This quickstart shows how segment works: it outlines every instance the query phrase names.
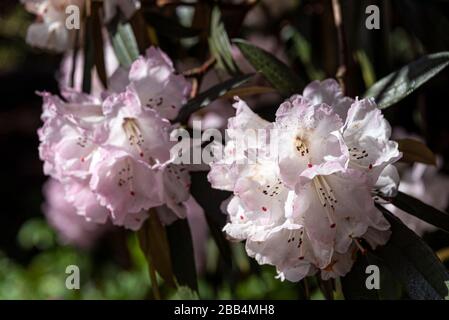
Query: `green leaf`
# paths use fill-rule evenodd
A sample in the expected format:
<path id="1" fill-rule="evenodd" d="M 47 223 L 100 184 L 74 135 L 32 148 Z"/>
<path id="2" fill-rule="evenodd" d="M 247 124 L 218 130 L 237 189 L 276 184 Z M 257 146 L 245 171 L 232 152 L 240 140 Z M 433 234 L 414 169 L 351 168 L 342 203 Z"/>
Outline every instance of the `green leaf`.
<path id="1" fill-rule="evenodd" d="M 304 85 L 303 81 L 294 73 L 292 72 L 291 68 L 286 65 L 271 54 L 259 48 L 244 40 L 236 39 L 232 41 L 237 45 L 244 56 L 253 67 L 264 76 L 271 85 L 284 95 L 289 95 L 300 92 Z"/>
<path id="2" fill-rule="evenodd" d="M 363 79 L 366 87 L 371 87 L 375 82 L 375 78 L 376 78 L 374 69 L 372 64 L 368 56 L 364 50 L 357 50 L 355 53 L 355 57 L 360 67 Z"/>
<path id="3" fill-rule="evenodd" d="M 206 106 L 216 99 L 222 96 L 232 89 L 239 86 L 244 83 L 248 81 L 254 74 L 246 74 L 234 77 L 216 85 L 209 89 L 201 93 L 197 96 L 188 101 L 181 109 L 178 116 L 174 121 L 183 123 L 187 121 L 190 115 L 194 112 Z"/>
<path id="4" fill-rule="evenodd" d="M 175 294 L 171 299 L 176 300 L 199 300 L 199 297 L 197 292 L 196 291 L 192 291 L 189 287 L 184 286 L 180 286 Z"/>
<path id="5" fill-rule="evenodd" d="M 172 287 L 176 287 L 175 282 L 170 255 L 170 249 L 165 229 L 160 220 L 155 210 L 151 210 L 149 218 L 145 222 L 141 229 L 138 232 L 138 236 L 140 247 L 145 256 L 150 267 L 154 267 L 154 268 L 166 283 Z M 148 272 L 151 272 L 150 268 Z"/>
<path id="6" fill-rule="evenodd" d="M 41 250 L 45 250 L 50 248 L 55 245 L 55 235 L 53 231 L 49 226 L 43 219 L 39 218 L 34 218 L 26 221 L 20 228 L 17 237 L 18 242 L 22 248 L 27 249 L 37 248 Z"/>
<path id="7" fill-rule="evenodd" d="M 190 229 L 187 219 L 178 219 L 170 225 L 166 227 L 167 235 L 170 246 L 170 252 L 173 269 L 177 282 L 181 286 L 186 286 L 194 291 L 198 291 L 197 278 L 194 251 Z M 164 206 L 164 210 L 170 210 L 168 207 Z"/>
<path id="8" fill-rule="evenodd" d="M 361 254 L 358 255 L 354 264 L 350 272 L 345 276 L 341 278 L 343 293 L 346 299 L 351 300 L 386 300 L 399 299 L 401 296 L 401 287 L 389 269 L 385 264 L 383 260 L 368 251 L 365 255 Z M 366 270 L 369 265 L 375 265 L 379 267 L 380 277 L 380 289 L 368 289 L 366 285 L 366 281 L 369 274 L 366 273 Z"/>
<path id="9" fill-rule="evenodd" d="M 445 68 L 449 63 L 449 52 L 442 52 L 433 54 L 427 55 L 411 63 L 381 79 L 368 89 L 364 96 L 367 97 L 374 97 L 379 108 L 382 109 L 386 108 L 398 102 L 410 94 Z"/>
<path id="10" fill-rule="evenodd" d="M 282 39 L 286 42 L 291 41 L 291 54 L 294 58 L 298 58 L 304 66 L 305 71 L 309 79 L 319 80 L 323 79 L 325 75 L 323 71 L 316 68 L 313 63 L 312 59 L 313 55 L 312 51 L 312 47 L 309 41 L 296 29 L 292 25 L 287 25 L 282 28 L 281 35 Z"/>
<path id="11" fill-rule="evenodd" d="M 414 162 L 419 162 L 432 165 L 436 165 L 436 157 L 434 153 L 423 143 L 417 140 L 407 138 L 403 139 L 397 140 L 399 149 L 403 154 L 401 161 L 413 163 Z"/>
<path id="12" fill-rule="evenodd" d="M 439 300 L 448 295 L 448 289 L 444 282 L 449 280 L 449 274 L 445 267 L 426 243 L 422 239 L 409 229 L 397 218 L 382 206 L 378 206 L 390 223 L 392 234 L 389 242 L 385 245 L 378 248 L 375 253 L 382 259 L 395 276 L 402 284 L 409 297 L 413 299 Z"/>
<path id="13" fill-rule="evenodd" d="M 117 28 L 116 32 L 114 33 L 112 38 L 112 42 L 117 58 L 122 66 L 126 67 L 126 68 L 130 67 L 134 60 L 138 59 L 139 53 L 138 47 L 135 36 L 129 23 L 123 24 L 120 23 Z"/>
<path id="14" fill-rule="evenodd" d="M 208 38 L 209 46 L 211 53 L 217 60 L 217 67 L 225 70 L 232 75 L 236 75 L 241 73 L 239 69 L 233 59 L 231 52 L 231 44 L 224 25 L 221 19 L 221 13 L 219 8 L 215 6 L 212 11 L 211 16 L 210 37 Z"/>
<path id="15" fill-rule="evenodd" d="M 402 210 L 412 215 L 437 227 L 449 233 L 449 214 L 445 212 L 439 210 L 413 197 L 402 192 L 398 192 L 397 196 L 391 199 L 391 203 Z"/>

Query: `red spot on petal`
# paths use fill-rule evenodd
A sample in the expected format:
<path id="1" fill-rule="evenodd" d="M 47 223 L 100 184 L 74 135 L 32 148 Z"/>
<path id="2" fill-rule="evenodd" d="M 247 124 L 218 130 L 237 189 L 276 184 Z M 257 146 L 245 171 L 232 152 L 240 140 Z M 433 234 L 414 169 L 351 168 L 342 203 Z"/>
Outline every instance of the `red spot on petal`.
<path id="1" fill-rule="evenodd" d="M 264 211 L 267 211 L 267 208 L 266 207 L 262 207 L 263 212 Z"/>
<path id="2" fill-rule="evenodd" d="M 308 165 L 308 168 L 312 168 L 313 166 L 310 162 Z"/>
<path id="3" fill-rule="evenodd" d="M 304 256 L 302 256 L 298 258 L 300 259 L 298 260 L 304 260 Z"/>
<path id="4" fill-rule="evenodd" d="M 335 228 L 336 224 L 334 223 L 330 225 L 330 228 Z"/>
<path id="5" fill-rule="evenodd" d="M 144 157 L 144 153 L 142 151 L 140 154 L 141 157 Z"/>
<path id="6" fill-rule="evenodd" d="M 172 105 L 171 107 L 172 109 L 176 109 L 176 106 Z"/>
<path id="7" fill-rule="evenodd" d="M 370 170 L 374 167 L 373 166 L 372 164 L 369 164 L 369 168 Z"/>
<path id="8" fill-rule="evenodd" d="M 83 157 L 79 160 L 81 160 L 81 162 L 85 162 L 85 158 Z"/>
<path id="9" fill-rule="evenodd" d="M 243 220 L 245 218 L 242 216 L 240 216 L 240 219 Z"/>
<path id="10" fill-rule="evenodd" d="M 134 191 L 130 191 L 131 196 L 135 196 L 135 192 Z"/>

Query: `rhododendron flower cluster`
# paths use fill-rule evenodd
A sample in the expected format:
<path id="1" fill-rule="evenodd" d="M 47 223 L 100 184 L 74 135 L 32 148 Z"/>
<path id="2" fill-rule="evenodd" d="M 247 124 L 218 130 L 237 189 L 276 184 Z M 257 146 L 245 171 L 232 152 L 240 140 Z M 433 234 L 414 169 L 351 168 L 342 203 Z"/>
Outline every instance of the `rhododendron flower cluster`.
<path id="1" fill-rule="evenodd" d="M 223 150 L 216 148 L 223 155 L 211 163 L 211 170 L 208 177 L 214 188 L 232 191 L 233 195 L 226 205 L 229 221 L 224 229 L 231 239 L 246 240 L 246 252 L 261 264 L 276 265 L 280 278 L 296 281 L 320 271 L 323 279 L 345 275 L 351 268 L 358 250 L 364 251 L 364 241 L 374 248 L 387 242 L 390 234 L 389 224 L 375 205 L 373 194 L 377 192 L 376 183 L 382 173 L 388 176 L 389 171 L 395 172 L 395 168 L 388 165 L 401 158 L 397 143 L 390 140 L 391 128 L 372 99 L 352 99 L 344 96 L 335 80 L 326 80 L 322 82 L 314 81 L 305 88 L 302 95 L 295 95 L 281 104 L 277 111 L 275 122 L 271 123 L 259 117 L 239 98 L 234 105 L 237 113 L 228 123 L 228 140 Z M 262 139 L 244 133 L 249 129 L 264 133 Z M 277 145 L 277 152 L 269 152 L 269 145 Z M 238 138 L 243 136 L 248 137 L 242 146 Z M 252 157 L 257 153 L 256 162 Z"/>
<path id="2" fill-rule="evenodd" d="M 189 93 L 190 86 L 183 76 L 177 75 L 169 58 L 160 49 L 150 48 L 145 57 L 141 57 L 134 62 L 129 73 L 129 84 L 123 92 L 105 93 L 103 99 L 68 89 L 61 90 L 63 98 L 47 93 L 42 93 L 44 101 L 42 118 L 44 125 L 39 131 L 40 142 L 40 156 L 44 163 L 44 172 L 63 184 L 66 200 L 77 209 L 77 213 L 89 221 L 105 223 L 109 218 L 114 224 L 137 230 L 147 216 L 149 208 L 166 204 L 178 218 L 187 216 L 185 202 L 191 198 L 189 191 L 190 181 L 189 173 L 185 167 L 174 165 L 169 151 L 173 144 L 169 138 L 172 127 L 168 119 L 173 119 Z"/>

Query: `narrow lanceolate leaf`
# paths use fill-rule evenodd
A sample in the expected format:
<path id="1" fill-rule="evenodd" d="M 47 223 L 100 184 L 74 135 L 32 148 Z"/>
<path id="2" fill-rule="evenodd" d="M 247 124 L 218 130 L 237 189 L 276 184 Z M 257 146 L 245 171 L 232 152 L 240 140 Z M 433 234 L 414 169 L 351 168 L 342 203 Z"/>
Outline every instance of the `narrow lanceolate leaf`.
<path id="1" fill-rule="evenodd" d="M 84 46 L 84 52 L 83 50 L 84 57 L 83 76 L 82 91 L 86 93 L 91 93 L 92 75 L 92 71 L 94 64 L 94 45 L 92 35 L 92 31 L 93 27 L 92 25 L 93 21 L 92 16 L 87 16 L 85 20 Z"/>
<path id="2" fill-rule="evenodd" d="M 189 225 L 187 219 L 178 219 L 170 225 L 166 227 L 167 235 L 170 247 L 170 252 L 173 269 L 177 282 L 181 286 L 186 286 L 194 291 L 198 290 L 196 269 L 192 239 Z"/>
<path id="3" fill-rule="evenodd" d="M 232 89 L 222 96 L 221 98 L 232 98 L 235 96 L 243 97 L 248 96 L 261 94 L 272 93 L 276 92 L 276 89 L 272 88 L 273 87 L 257 86 L 243 86 L 233 89 Z"/>
<path id="4" fill-rule="evenodd" d="M 227 71 L 229 74 L 234 75 L 241 73 L 239 69 L 233 59 L 231 51 L 231 44 L 224 25 L 221 19 L 221 13 L 217 5 L 212 9 L 211 20 L 210 35 L 208 40 L 211 53 L 217 60 L 217 67 L 221 68 Z"/>
<path id="5" fill-rule="evenodd" d="M 449 278 L 449 274 L 445 267 L 437 257 L 432 250 L 422 239 L 409 229 L 397 218 L 386 209 L 380 206 L 378 206 L 390 223 L 392 234 L 388 243 L 376 250 L 376 254 L 382 259 L 391 271 L 400 282 L 410 298 L 414 299 L 437 300 L 444 299 L 448 294 L 448 288 L 445 283 Z"/>
<path id="6" fill-rule="evenodd" d="M 154 268 L 166 283 L 172 287 L 176 287 L 175 282 L 170 255 L 170 249 L 165 229 L 159 219 L 155 210 L 152 210 L 149 217 L 142 227 L 138 232 L 138 237 L 140 246 L 150 266 Z"/>
<path id="7" fill-rule="evenodd" d="M 223 230 L 227 220 L 220 207 L 225 200 L 229 198 L 230 193 L 228 192 L 216 189 L 210 189 L 210 185 L 205 172 L 191 172 L 191 180 L 192 184 L 191 188 L 191 192 L 193 196 L 204 210 L 205 217 L 212 237 L 214 240 L 224 261 L 228 267 L 227 270 L 231 271 L 232 265 L 232 255 L 229 241 L 225 237 Z M 204 197 L 204 190 L 208 190 L 208 197 Z"/>
<path id="8" fill-rule="evenodd" d="M 100 17 L 101 17 L 100 13 L 102 6 L 101 2 L 97 2 L 93 1 L 92 4 L 92 25 L 93 29 L 92 32 L 94 51 L 94 64 L 99 78 L 104 88 L 107 88 L 107 77 L 105 64 L 104 51 L 104 44 L 102 31 L 102 27 L 103 23 Z"/>
<path id="9" fill-rule="evenodd" d="M 414 62 L 407 65 L 397 71 L 390 74 L 377 82 L 365 92 L 365 97 L 374 97 L 380 109 L 386 108 L 398 102 L 410 94 L 449 65 L 449 52 L 441 52 L 438 53 L 427 55 Z"/>
<path id="10" fill-rule="evenodd" d="M 397 140 L 399 149 L 403 154 L 401 161 L 413 163 L 411 162 L 419 162 L 432 165 L 436 165 L 436 157 L 434 153 L 423 143 L 417 140 L 406 138 L 408 139 L 403 139 Z"/>
<path id="11" fill-rule="evenodd" d="M 185 123 L 188 119 L 191 114 L 196 111 L 206 106 L 216 99 L 224 95 L 230 90 L 239 86 L 248 81 L 254 74 L 246 74 L 234 77 L 214 86 L 188 101 L 181 109 L 177 118 L 173 122 L 178 122 Z"/>
<path id="12" fill-rule="evenodd" d="M 119 24 L 115 33 L 113 34 L 112 41 L 115 53 L 121 65 L 127 68 L 131 66 L 132 62 L 137 59 L 139 55 L 139 51 L 138 47 L 137 42 L 132 29 L 129 23 L 124 24 Z"/>
<path id="13" fill-rule="evenodd" d="M 285 95 L 290 95 L 296 93 L 300 93 L 304 85 L 303 81 L 296 74 L 292 72 L 291 68 L 286 65 L 271 54 L 257 47 L 246 41 L 239 39 L 232 40 L 238 47 L 248 62 L 259 72 L 266 78 L 269 83 L 281 93 Z"/>
<path id="14" fill-rule="evenodd" d="M 350 300 L 385 300 L 400 299 L 401 295 L 401 287 L 389 269 L 385 264 L 383 260 L 376 256 L 372 252 L 368 252 L 365 254 L 358 254 L 355 262 L 350 272 L 345 276 L 341 278 L 342 288 L 345 299 Z M 369 281 L 368 285 L 373 285 L 369 276 L 374 274 L 372 270 L 368 269 L 369 265 L 377 266 L 379 271 L 379 288 L 372 287 L 368 288 L 367 283 Z"/>
<path id="15" fill-rule="evenodd" d="M 449 214 L 445 212 L 439 210 L 413 197 L 401 192 L 398 192 L 397 196 L 391 199 L 392 204 L 404 211 L 412 215 L 437 227 L 445 231 L 449 232 Z"/>

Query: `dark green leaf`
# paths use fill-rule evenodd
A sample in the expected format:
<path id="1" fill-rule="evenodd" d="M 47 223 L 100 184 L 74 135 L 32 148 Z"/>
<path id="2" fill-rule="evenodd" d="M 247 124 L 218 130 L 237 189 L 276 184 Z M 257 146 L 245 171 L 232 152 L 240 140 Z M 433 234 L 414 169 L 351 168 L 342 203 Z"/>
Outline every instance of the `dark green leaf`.
<path id="1" fill-rule="evenodd" d="M 274 87 L 284 95 L 289 95 L 300 92 L 304 85 L 303 81 L 294 73 L 292 72 L 291 68 L 286 65 L 271 54 L 257 47 L 246 41 L 240 39 L 236 39 L 232 41 L 237 45 L 244 56 L 256 70 L 262 74 L 272 85 Z"/>
<path id="2" fill-rule="evenodd" d="M 170 286 L 175 287 L 174 275 L 172 269 L 172 263 L 170 257 L 170 248 L 169 246 L 165 228 L 160 221 L 158 216 L 155 210 L 152 210 L 149 217 L 142 227 L 138 232 L 138 236 L 140 247 L 148 262 Z"/>
<path id="3" fill-rule="evenodd" d="M 402 284 L 409 297 L 413 299 L 426 299 L 439 300 L 448 295 L 448 288 L 445 283 L 449 278 L 449 274 L 445 267 L 430 248 L 424 241 L 408 228 L 397 218 L 382 206 L 378 206 L 390 223 L 392 234 L 389 242 L 385 245 L 378 248 L 376 253 L 385 263 L 395 276 Z"/>
<path id="4" fill-rule="evenodd" d="M 195 291 L 198 290 L 196 270 L 192 240 L 190 229 L 187 219 L 178 219 L 170 225 L 166 227 L 168 240 L 170 247 L 170 252 L 173 269 L 177 282 L 181 286 L 186 286 Z M 163 209 L 169 210 L 165 205 Z"/>
<path id="5" fill-rule="evenodd" d="M 102 28 L 102 22 L 100 18 L 100 11 L 102 7 L 102 3 L 93 1 L 92 4 L 92 32 L 94 52 L 94 64 L 99 78 L 104 88 L 107 88 L 107 77 L 105 65 L 104 54 L 104 46 Z"/>
<path id="6" fill-rule="evenodd" d="M 92 35 L 92 16 L 87 16 L 85 20 L 84 46 L 84 50 L 83 51 L 84 55 L 83 78 L 82 88 L 83 92 L 88 93 L 92 92 L 91 91 L 92 73 L 92 69 L 94 65 L 94 47 Z"/>
<path id="7" fill-rule="evenodd" d="M 398 102 L 410 94 L 445 68 L 449 63 L 449 52 L 442 52 L 438 53 L 427 55 L 405 66 L 397 71 L 390 74 L 377 82 L 365 92 L 365 97 L 374 97 L 380 109 L 386 108 Z"/>
<path id="8" fill-rule="evenodd" d="M 187 121 L 190 115 L 201 108 L 206 106 L 216 99 L 222 96 L 227 92 L 232 89 L 248 81 L 254 74 L 246 74 L 244 75 L 240 75 L 222 82 L 203 92 L 194 98 L 188 101 L 181 109 L 177 118 L 174 122 L 179 122 L 183 123 Z"/>
<path id="9" fill-rule="evenodd" d="M 131 27 L 129 23 L 124 24 L 119 24 L 115 33 L 112 38 L 113 47 L 117 57 L 121 65 L 127 68 L 131 66 L 132 62 L 138 58 L 139 54 L 138 46 L 133 32 Z"/>
<path id="10" fill-rule="evenodd" d="M 230 193 L 221 190 L 211 189 L 206 173 L 202 172 L 191 172 L 191 182 L 192 180 L 191 193 L 204 210 L 205 216 L 211 235 L 215 242 L 224 261 L 229 268 L 232 266 L 232 256 L 229 241 L 226 239 L 222 230 L 226 223 L 226 217 L 222 212 L 220 207 L 221 207 L 222 202 L 229 198 Z M 208 193 L 208 198 L 203 196 L 206 189 Z"/>
<path id="11" fill-rule="evenodd" d="M 216 6 L 212 9 L 211 20 L 210 35 L 208 40 L 211 53 L 217 60 L 217 67 L 221 68 L 225 70 L 232 75 L 236 75 L 241 73 L 234 61 L 231 52 L 231 46 L 230 41 L 221 18 L 221 13 L 219 8 Z"/>
<path id="12" fill-rule="evenodd" d="M 343 293 L 346 299 L 353 300 L 380 300 L 399 299 L 401 296 L 401 288 L 399 283 L 394 278 L 391 272 L 382 260 L 371 252 L 367 252 L 365 255 L 359 254 L 350 272 L 345 276 L 341 278 Z M 366 270 L 369 265 L 375 265 L 379 267 L 380 277 L 380 289 L 368 289 L 366 285 L 366 281 L 369 274 L 366 273 Z"/>
<path id="13" fill-rule="evenodd" d="M 404 211 L 412 215 L 437 227 L 449 233 L 449 214 L 445 212 L 439 210 L 413 197 L 402 192 L 398 192 L 397 196 L 391 199 L 392 204 Z"/>

